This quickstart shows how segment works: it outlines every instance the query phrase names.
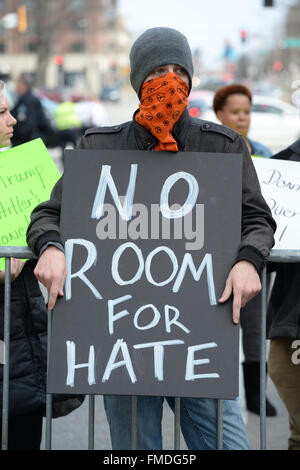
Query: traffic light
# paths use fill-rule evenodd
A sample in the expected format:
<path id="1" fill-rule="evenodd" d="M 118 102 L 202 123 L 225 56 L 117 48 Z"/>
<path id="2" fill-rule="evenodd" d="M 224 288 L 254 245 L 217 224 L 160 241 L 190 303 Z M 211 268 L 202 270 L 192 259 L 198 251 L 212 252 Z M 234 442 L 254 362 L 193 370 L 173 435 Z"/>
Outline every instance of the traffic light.
<path id="1" fill-rule="evenodd" d="M 247 31 L 245 30 L 240 30 L 240 37 L 241 43 L 244 43 L 242 44 L 246 43 L 248 35 Z"/>
<path id="2" fill-rule="evenodd" d="M 58 86 L 63 86 L 64 82 L 64 72 L 63 68 L 64 58 L 62 55 L 55 55 L 54 58 L 54 63 L 56 64 L 57 68 L 57 80 Z"/>
<path id="3" fill-rule="evenodd" d="M 275 61 L 273 64 L 273 70 L 277 72 L 279 72 L 283 70 L 284 68 L 283 64 L 279 61 Z"/>
<path id="4" fill-rule="evenodd" d="M 274 4 L 273 0 L 264 0 L 264 7 L 273 7 L 274 5 Z"/>
<path id="5" fill-rule="evenodd" d="M 27 31 L 27 9 L 26 5 L 22 5 L 17 8 L 18 19 L 18 31 L 21 33 L 23 33 Z"/>
<path id="6" fill-rule="evenodd" d="M 61 66 L 63 65 L 63 56 L 59 55 L 55 55 L 54 57 L 54 61 L 56 65 Z"/>

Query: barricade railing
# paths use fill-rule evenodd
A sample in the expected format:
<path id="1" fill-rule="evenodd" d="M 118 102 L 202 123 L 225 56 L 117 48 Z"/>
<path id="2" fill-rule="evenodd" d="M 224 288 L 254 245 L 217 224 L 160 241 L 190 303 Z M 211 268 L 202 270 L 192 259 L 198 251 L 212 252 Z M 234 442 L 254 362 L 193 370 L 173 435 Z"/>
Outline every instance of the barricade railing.
<path id="1" fill-rule="evenodd" d="M 7 450 L 8 446 L 9 394 L 10 343 L 10 313 L 11 279 L 11 257 L 22 259 L 31 259 L 35 257 L 28 247 L 0 247 L 0 258 L 5 257 L 4 309 L 4 343 L 3 386 L 2 423 L 1 450 Z M 266 333 L 267 291 L 267 272 L 265 267 L 261 275 L 262 288 L 261 303 L 262 310 L 261 321 L 260 356 L 260 450 L 266 449 Z M 88 418 L 88 449 L 93 451 L 95 439 L 95 395 L 89 395 Z M 49 451 L 52 447 L 52 394 L 46 394 L 46 418 L 45 441 L 45 449 Z M 270 261 L 275 262 L 300 262 L 300 250 L 272 250 L 270 257 Z M 137 397 L 132 395 L 131 402 L 131 444 L 132 450 L 136 449 L 137 441 Z M 180 397 L 175 397 L 174 424 L 174 450 L 180 450 Z M 217 414 L 217 450 L 223 449 L 223 401 L 218 399 Z M 47 333 L 47 366 L 49 364 L 52 324 L 52 311 L 48 310 Z"/>

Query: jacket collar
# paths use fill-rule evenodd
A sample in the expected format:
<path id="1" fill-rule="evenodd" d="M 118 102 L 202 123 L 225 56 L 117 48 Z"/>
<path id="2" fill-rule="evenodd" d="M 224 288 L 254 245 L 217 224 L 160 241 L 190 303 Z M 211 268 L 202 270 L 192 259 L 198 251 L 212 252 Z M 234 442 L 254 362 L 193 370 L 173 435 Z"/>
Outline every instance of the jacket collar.
<path id="1" fill-rule="evenodd" d="M 300 155 L 300 139 L 299 139 L 291 145 L 289 147 L 293 152 Z"/>
<path id="2" fill-rule="evenodd" d="M 151 133 L 145 128 L 136 122 L 134 117 L 138 110 L 133 114 L 133 121 L 134 133 L 138 149 L 141 150 L 151 150 L 154 148 L 158 141 L 152 133 Z M 191 119 L 187 109 L 185 109 L 177 122 L 174 127 L 173 135 L 177 142 L 179 151 L 185 150 L 184 147 L 186 136 Z"/>

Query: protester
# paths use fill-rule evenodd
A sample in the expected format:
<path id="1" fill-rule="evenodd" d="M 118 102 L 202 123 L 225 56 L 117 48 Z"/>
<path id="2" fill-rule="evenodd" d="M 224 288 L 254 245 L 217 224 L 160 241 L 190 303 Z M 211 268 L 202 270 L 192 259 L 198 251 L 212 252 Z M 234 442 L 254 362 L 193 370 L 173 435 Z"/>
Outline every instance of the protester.
<path id="1" fill-rule="evenodd" d="M 272 151 L 262 143 L 249 139 L 248 135 L 250 127 L 251 117 L 252 94 L 248 88 L 239 84 L 233 84 L 220 88 L 215 94 L 213 102 L 213 106 L 216 116 L 222 124 L 240 133 L 244 139 L 245 142 L 251 155 L 266 157 L 271 157 Z"/>
<path id="2" fill-rule="evenodd" d="M 35 138 L 42 137 L 47 133 L 50 125 L 42 107 L 40 100 L 32 92 L 32 81 L 29 75 L 23 72 L 16 80 L 16 90 L 18 98 L 13 108 L 12 107 L 11 114 L 17 119 L 12 140 L 13 147 L 29 141 Z"/>
<path id="3" fill-rule="evenodd" d="M 242 330 L 243 348 L 245 359 L 243 363 L 243 367 L 245 394 L 247 409 L 257 414 L 260 414 L 260 339 L 261 317 L 261 309 L 260 298 L 256 297 L 241 311 L 241 324 Z M 252 94 L 248 88 L 239 84 L 232 84 L 221 88 L 216 92 L 213 102 L 213 106 L 216 116 L 223 125 L 227 126 L 241 134 L 246 144 L 251 155 L 266 157 L 271 157 L 272 151 L 260 143 L 249 139 L 248 134 L 250 126 L 251 114 Z M 266 398 L 266 416 L 276 416 L 277 413 L 275 407 Z"/>
<path id="4" fill-rule="evenodd" d="M 118 126 L 88 130 L 78 146 L 82 149 L 105 149 L 186 151 L 186 159 L 189 152 L 239 153 L 243 155 L 243 208 L 242 239 L 234 265 L 229 274 L 224 291 L 218 302 L 225 303 L 233 295 L 233 322 L 238 324 L 240 308 L 261 290 L 259 273 L 266 261 L 274 241 L 275 224 L 269 209 L 261 195 L 258 180 L 247 147 L 239 134 L 225 127 L 191 118 L 187 110 L 187 98 L 191 88 L 193 73 L 192 54 L 186 38 L 176 30 L 168 28 L 152 28 L 141 35 L 133 45 L 130 53 L 131 83 L 140 100 L 140 105 L 132 121 Z M 62 187 L 62 178 L 54 188 L 49 201 L 40 205 L 33 211 L 27 235 L 28 244 L 40 258 L 35 271 L 36 276 L 49 290 L 49 308 L 53 308 L 58 296 L 62 296 L 66 270 L 65 260 L 59 227 Z M 181 399 L 181 428 L 189 449 L 216 449 L 217 443 L 216 423 L 217 399 L 185 398 Z M 139 396 L 137 400 L 137 449 L 162 449 L 161 423 L 164 397 L 174 410 L 174 398 L 166 397 Z M 109 423 L 113 449 L 131 449 L 131 397 L 105 395 L 104 400 L 106 413 Z M 225 449 L 248 449 L 249 445 L 238 403 L 232 400 L 224 400 L 223 441 Z M 167 106 L 163 99 L 163 93 L 171 96 Z M 152 113 L 153 121 L 147 120 L 148 112 Z"/>
<path id="5" fill-rule="evenodd" d="M 10 360 L 10 382 L 8 444 L 8 449 L 39 449 L 42 435 L 42 425 L 45 397 L 47 311 L 44 300 L 33 272 L 33 262 L 25 262 L 21 260 L 11 259 L 11 268 L 12 281 L 11 290 L 11 337 Z M 0 81 L 0 147 L 5 148 L 9 146 L 16 120 L 10 113 L 4 89 L 4 83 Z M 4 271 L 0 271 L 0 337 L 3 341 L 4 277 Z M 3 366 L 0 366 L 0 396 L 2 399 Z M 0 433 L 2 425 L 0 422 Z"/>
<path id="6" fill-rule="evenodd" d="M 77 102 L 64 102 L 57 104 L 53 113 L 55 121 L 56 133 L 59 145 L 61 149 L 62 163 L 64 163 L 64 151 L 67 144 L 76 147 L 80 136 L 89 128 L 97 126 L 106 126 L 110 124 L 108 115 L 104 106 L 97 98 L 91 95 L 88 100 Z"/>
<path id="7" fill-rule="evenodd" d="M 80 119 L 82 123 L 82 128 L 85 130 L 92 127 L 110 126 L 110 120 L 107 112 L 105 107 L 98 98 L 94 95 L 90 95 L 86 100 L 76 103 L 75 107 L 75 111 L 77 115 Z"/>
<path id="8" fill-rule="evenodd" d="M 10 343 L 10 367 L 9 400 L 8 445 L 8 449 L 21 450 L 39 450 L 41 442 L 43 417 L 45 413 L 46 395 L 47 336 L 47 308 L 37 280 L 33 272 L 36 262 L 32 260 L 25 262 L 21 260 L 11 258 L 11 276 Z M 8 103 L 4 88 L 4 83 L 0 80 L 0 150 L 9 147 L 16 123 L 16 119 L 10 114 Z M 82 403 L 83 397 L 56 396 L 53 405 L 54 417 L 64 416 Z M 4 271 L 0 271 L 0 334 L 1 346 L 3 346 L 4 330 L 4 283 L 5 275 Z M 3 364 L 0 362 L 0 403 L 2 404 L 3 376 Z M 2 405 L 0 409 L 0 435 L 2 434 Z"/>
<path id="9" fill-rule="evenodd" d="M 300 263 L 270 263 L 270 270 L 276 270 L 276 276 L 268 305 L 267 326 L 267 337 L 271 340 L 270 345 L 268 363 L 270 376 L 276 386 L 277 390 L 287 409 L 289 416 L 290 435 L 288 442 L 288 450 L 300 450 L 300 340 L 300 316 L 300 298 L 299 294 L 300 276 Z M 297 141 L 282 151 L 271 157 L 277 159 L 300 162 L 300 138 Z"/>
<path id="10" fill-rule="evenodd" d="M 71 144 L 74 149 L 77 145 L 77 142 L 80 130 L 82 126 L 82 121 L 76 112 L 76 103 L 70 102 L 62 102 L 57 105 L 53 113 L 55 121 L 56 129 L 56 133 L 61 151 L 62 164 L 64 161 L 64 151 L 67 144 L 70 145 Z"/>

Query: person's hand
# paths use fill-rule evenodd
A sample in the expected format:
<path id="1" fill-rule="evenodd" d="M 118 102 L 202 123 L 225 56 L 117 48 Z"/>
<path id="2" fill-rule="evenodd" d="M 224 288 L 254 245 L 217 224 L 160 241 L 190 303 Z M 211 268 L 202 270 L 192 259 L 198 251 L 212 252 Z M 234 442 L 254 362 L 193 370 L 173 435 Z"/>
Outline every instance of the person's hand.
<path id="1" fill-rule="evenodd" d="M 225 303 L 231 296 L 233 293 L 233 322 L 238 324 L 240 316 L 240 309 L 245 306 L 247 302 L 257 295 L 261 290 L 261 284 L 259 276 L 256 269 L 253 264 L 247 261 L 240 261 L 232 268 L 226 281 L 225 288 L 219 301 L 221 303 Z"/>
<path id="2" fill-rule="evenodd" d="M 13 282 L 20 274 L 25 264 L 25 261 L 21 260 L 22 259 L 11 258 L 11 281 Z M 5 271 L 0 271 L 0 283 L 4 283 L 5 277 Z"/>
<path id="3" fill-rule="evenodd" d="M 35 268 L 34 273 L 37 279 L 47 288 L 49 295 L 48 303 L 48 307 L 51 311 L 54 307 L 58 296 L 64 296 L 63 290 L 65 278 L 67 273 L 66 269 L 66 265 L 64 253 L 55 246 L 49 246 L 41 255 L 37 264 Z"/>

